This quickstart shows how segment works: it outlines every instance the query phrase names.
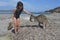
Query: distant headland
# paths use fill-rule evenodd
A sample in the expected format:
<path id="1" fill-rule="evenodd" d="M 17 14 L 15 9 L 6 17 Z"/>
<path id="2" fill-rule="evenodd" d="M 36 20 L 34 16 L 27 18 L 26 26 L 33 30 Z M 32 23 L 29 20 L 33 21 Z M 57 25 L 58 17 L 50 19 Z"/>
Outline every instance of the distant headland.
<path id="1" fill-rule="evenodd" d="M 60 13 L 60 7 L 56 7 L 56 8 L 48 10 L 44 11 L 46 12 L 55 13 Z"/>

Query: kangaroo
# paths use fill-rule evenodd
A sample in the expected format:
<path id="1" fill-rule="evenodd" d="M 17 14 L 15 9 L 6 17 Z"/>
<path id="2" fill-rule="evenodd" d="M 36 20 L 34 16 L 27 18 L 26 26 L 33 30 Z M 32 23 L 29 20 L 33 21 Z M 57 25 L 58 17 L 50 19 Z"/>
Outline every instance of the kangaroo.
<path id="1" fill-rule="evenodd" d="M 37 21 L 38 22 L 38 26 L 41 26 L 42 23 L 43 25 L 44 30 L 45 28 L 48 24 L 48 20 L 46 16 L 42 14 L 41 15 L 35 16 L 31 15 L 30 18 L 31 23 L 32 22 L 36 22 Z"/>

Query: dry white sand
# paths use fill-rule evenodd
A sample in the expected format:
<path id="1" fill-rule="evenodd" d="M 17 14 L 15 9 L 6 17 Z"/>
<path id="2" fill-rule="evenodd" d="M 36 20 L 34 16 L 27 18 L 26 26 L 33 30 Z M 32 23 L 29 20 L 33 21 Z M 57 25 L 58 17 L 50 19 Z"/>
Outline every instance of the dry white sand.
<path id="1" fill-rule="evenodd" d="M 22 26 L 20 30 L 21 30 L 20 34 L 16 37 L 18 37 L 18 40 L 60 40 L 60 13 L 55 13 L 51 14 L 48 16 L 47 17 L 49 21 L 49 27 L 48 27 L 44 30 L 39 27 L 37 27 L 37 23 L 31 22 L 29 20 L 29 16 L 28 15 L 26 16 L 21 16 L 21 20 L 19 21 L 21 21 L 20 25 Z M 3 40 L 7 40 L 8 31 L 7 28 L 9 22 L 12 21 L 11 16 L 12 18 L 12 14 L 0 14 L 0 39 Z M 17 40 L 15 38 L 12 39 Z M 46 34 L 45 35 L 45 33 L 46 33 Z M 9 37 L 8 38 L 9 40 Z"/>

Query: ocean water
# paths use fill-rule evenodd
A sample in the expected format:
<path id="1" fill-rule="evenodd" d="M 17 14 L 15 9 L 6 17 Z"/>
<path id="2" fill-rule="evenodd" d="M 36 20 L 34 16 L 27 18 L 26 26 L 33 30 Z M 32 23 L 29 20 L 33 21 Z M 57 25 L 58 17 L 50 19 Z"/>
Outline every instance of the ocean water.
<path id="1" fill-rule="evenodd" d="M 29 20 L 30 19 L 30 15 L 23 13 L 25 14 L 22 13 L 20 17 L 22 19 Z M 46 16 L 47 16 L 51 15 L 47 13 L 33 13 L 34 16 L 38 16 L 38 15 L 42 14 Z"/>
<path id="2" fill-rule="evenodd" d="M 50 13 L 31 13 L 35 16 L 37 16 L 42 14 L 46 16 L 50 15 Z M 21 16 L 27 16 L 29 14 L 23 13 L 22 12 Z"/>
<path id="3" fill-rule="evenodd" d="M 1 13 L 0 11 L 0 19 L 4 19 L 11 18 L 13 13 L 11 12 L 12 13 L 6 12 L 5 13 L 3 12 Z M 30 15 L 29 15 L 25 13 L 21 13 L 20 18 L 24 17 L 22 18 L 25 19 L 23 18 L 28 19 L 29 19 Z M 46 16 L 50 15 L 50 13 L 31 13 L 35 16 L 39 16 L 38 15 L 42 14 Z"/>
<path id="4" fill-rule="evenodd" d="M 34 14 L 36 16 L 41 15 L 39 14 L 49 15 L 51 14 L 46 12 L 36 13 L 37 12 L 32 12 L 32 14 Z M 13 14 L 13 12 L 0 12 L 0 14 Z M 24 15 L 27 14 L 23 12 L 20 14 Z"/>

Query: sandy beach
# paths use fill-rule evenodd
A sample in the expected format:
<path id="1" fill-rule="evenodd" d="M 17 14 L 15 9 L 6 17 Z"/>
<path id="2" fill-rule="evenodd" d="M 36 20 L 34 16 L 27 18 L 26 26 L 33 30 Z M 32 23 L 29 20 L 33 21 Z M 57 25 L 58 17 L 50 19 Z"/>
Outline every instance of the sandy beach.
<path id="1" fill-rule="evenodd" d="M 21 25 L 21 29 L 20 30 L 22 31 L 19 33 L 19 35 L 16 36 L 18 38 L 18 40 L 60 40 L 60 13 L 51 13 L 50 15 L 46 15 L 49 21 L 49 26 L 44 31 L 42 28 L 38 27 L 38 26 L 36 22 L 31 22 L 29 20 L 30 15 L 27 15 L 27 16 L 25 15 L 25 16 L 23 16 L 21 15 L 21 17 L 20 17 L 21 20 L 20 21 L 21 23 L 20 24 Z M 12 38 L 13 40 L 17 40 L 14 38 L 13 34 L 10 34 L 9 31 L 7 30 L 8 25 L 10 21 L 12 21 L 12 14 L 0 14 L 0 40 L 11 40 L 11 38 L 10 38 L 11 36 L 9 36 L 9 35 L 12 35 Z M 7 37 L 9 38 L 7 39 Z M 8 35 L 8 36 L 7 35 Z"/>

